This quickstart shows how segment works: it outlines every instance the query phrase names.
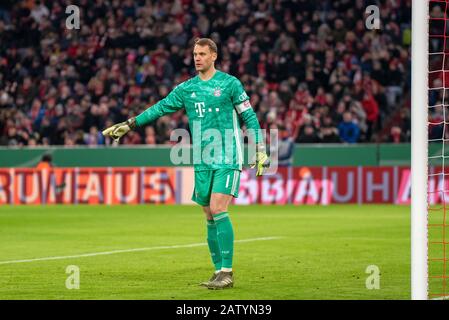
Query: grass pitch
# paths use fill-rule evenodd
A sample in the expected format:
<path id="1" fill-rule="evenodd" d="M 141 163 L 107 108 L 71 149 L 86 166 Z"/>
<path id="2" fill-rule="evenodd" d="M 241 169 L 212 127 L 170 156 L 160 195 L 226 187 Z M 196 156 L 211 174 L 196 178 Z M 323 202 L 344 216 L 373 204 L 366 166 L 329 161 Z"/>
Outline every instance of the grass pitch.
<path id="1" fill-rule="evenodd" d="M 236 240 L 281 237 L 276 239 L 241 242 L 236 242 L 234 252 L 235 288 L 226 290 L 214 291 L 199 287 L 198 283 L 209 278 L 213 270 L 206 242 L 206 226 L 204 216 L 199 206 L 161 205 L 131 206 L 46 206 L 0 207 L 0 299 L 252 299 L 410 299 L 410 208 L 406 206 L 359 205 L 301 206 L 231 206 L 230 213 Z M 80 288 L 70 290 L 66 288 L 66 267 L 74 264 L 80 269 Z M 366 289 L 366 280 L 370 275 L 365 271 L 370 264 L 380 268 L 380 289 Z M 78 257 L 79 255 L 102 252 L 110 253 Z M 55 260 L 28 260 L 48 257 Z M 140 248 L 147 249 L 131 251 Z"/>

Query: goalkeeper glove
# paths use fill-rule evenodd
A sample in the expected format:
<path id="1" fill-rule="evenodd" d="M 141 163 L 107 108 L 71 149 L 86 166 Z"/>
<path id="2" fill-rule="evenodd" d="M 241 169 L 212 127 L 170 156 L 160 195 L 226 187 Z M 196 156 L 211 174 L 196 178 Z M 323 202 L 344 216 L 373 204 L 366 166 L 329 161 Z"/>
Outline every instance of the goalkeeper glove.
<path id="1" fill-rule="evenodd" d="M 103 136 L 108 136 L 112 138 L 115 142 L 119 142 L 119 139 L 129 132 L 131 130 L 135 129 L 136 125 L 136 122 L 134 117 L 133 117 L 124 122 L 119 123 L 112 126 L 102 131 Z"/>
<path id="2" fill-rule="evenodd" d="M 270 166 L 269 165 L 269 160 L 267 155 L 265 151 L 265 146 L 258 146 L 257 145 L 256 150 L 255 160 L 253 164 L 251 164 L 251 168 L 256 168 L 256 176 L 260 176 L 262 175 L 265 168 Z"/>

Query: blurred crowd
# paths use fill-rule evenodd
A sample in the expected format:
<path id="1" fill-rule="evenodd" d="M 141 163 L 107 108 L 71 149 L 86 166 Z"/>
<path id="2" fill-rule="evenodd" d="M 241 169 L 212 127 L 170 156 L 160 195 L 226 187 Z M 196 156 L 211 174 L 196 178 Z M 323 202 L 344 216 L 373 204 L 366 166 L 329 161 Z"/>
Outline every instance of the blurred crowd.
<path id="1" fill-rule="evenodd" d="M 112 143 L 101 135 L 102 129 L 136 115 L 166 96 L 175 85 L 195 75 L 192 53 L 192 43 L 196 37 L 211 37 L 218 45 L 220 55 L 215 67 L 238 77 L 244 85 L 263 129 L 280 129 L 293 141 L 299 143 L 349 143 L 383 141 L 400 142 L 410 141 L 410 118 L 407 100 L 410 90 L 411 0 L 380 1 L 349 0 L 291 1 L 269 0 L 208 0 L 204 1 L 178 0 L 165 1 L 145 0 L 120 0 L 34 1 L 4 1 L 0 6 L 0 145 L 99 145 Z M 185 111 L 178 111 L 129 134 L 121 142 L 125 144 L 167 144 L 173 128 L 189 128 Z M 369 30 L 365 24 L 367 5 L 375 3 L 380 9 L 380 29 Z M 80 29 L 67 29 L 66 24 L 66 6 L 76 4 L 80 9 Z M 394 112 L 400 112 L 401 121 L 393 126 L 387 127 Z"/>

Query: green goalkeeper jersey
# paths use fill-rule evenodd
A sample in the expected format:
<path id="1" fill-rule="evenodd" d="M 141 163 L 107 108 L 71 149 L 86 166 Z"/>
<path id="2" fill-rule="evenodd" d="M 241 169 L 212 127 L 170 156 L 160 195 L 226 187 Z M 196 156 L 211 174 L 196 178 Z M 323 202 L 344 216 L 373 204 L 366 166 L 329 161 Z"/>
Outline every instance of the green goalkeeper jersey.
<path id="1" fill-rule="evenodd" d="M 220 169 L 224 168 L 241 170 L 243 161 L 243 138 L 240 128 L 242 120 L 257 144 L 262 142 L 262 137 L 257 117 L 249 102 L 249 98 L 239 80 L 235 77 L 221 71 L 217 70 L 211 79 L 205 81 L 196 76 L 178 85 L 163 99 L 136 117 L 136 125 L 140 127 L 149 123 L 164 115 L 172 113 L 180 109 L 185 108 L 192 137 L 193 162 L 195 171 Z"/>

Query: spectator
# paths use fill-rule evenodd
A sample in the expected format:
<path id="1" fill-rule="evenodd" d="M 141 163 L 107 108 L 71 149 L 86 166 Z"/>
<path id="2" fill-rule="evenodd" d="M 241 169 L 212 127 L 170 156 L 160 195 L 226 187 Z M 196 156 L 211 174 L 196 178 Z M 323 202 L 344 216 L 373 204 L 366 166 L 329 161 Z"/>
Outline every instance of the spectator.
<path id="1" fill-rule="evenodd" d="M 291 166 L 293 162 L 293 158 L 294 142 L 289 131 L 286 127 L 280 125 L 279 130 L 280 138 L 278 144 L 278 151 L 277 149 L 278 155 L 278 164 L 280 167 L 285 166 Z"/>
<path id="2" fill-rule="evenodd" d="M 140 136 L 138 132 L 134 131 L 132 131 L 125 137 L 126 141 L 125 145 L 126 144 L 133 145 L 139 144 L 142 142 L 142 138 Z"/>
<path id="3" fill-rule="evenodd" d="M 296 140 L 297 143 L 319 143 L 320 141 L 320 139 L 317 134 L 313 126 L 309 125 L 306 125 L 302 134 L 300 134 L 298 138 Z"/>
<path id="4" fill-rule="evenodd" d="M 401 132 L 405 135 L 406 139 L 406 141 L 410 141 L 411 135 L 411 126 L 410 109 L 408 108 L 402 108 L 400 111 L 400 122 Z M 446 123 L 448 123 L 449 122 L 447 118 Z"/>
<path id="5" fill-rule="evenodd" d="M 1 145 L 47 145 L 102 144 L 91 131 L 92 126 L 99 131 L 110 123 L 116 123 L 138 114 L 166 95 L 168 91 L 194 73 L 191 44 L 196 36 L 211 36 L 219 45 L 217 68 L 238 76 L 243 82 L 263 129 L 279 123 L 290 129 L 295 140 L 305 138 L 304 129 L 310 125 L 316 136 L 322 135 L 320 127 L 323 117 L 332 117 L 331 127 L 338 127 L 345 111 L 351 111 L 360 133 L 357 141 L 368 142 L 375 138 L 381 126 L 397 107 L 410 108 L 410 102 L 405 99 L 410 89 L 407 84 L 410 56 L 407 43 L 401 44 L 401 39 L 407 35 L 411 21 L 410 0 L 402 0 L 394 7 L 388 0 L 378 3 L 389 31 L 375 33 L 364 28 L 362 0 L 350 8 L 348 0 L 276 2 L 273 6 L 269 0 L 206 3 L 176 1 L 171 4 L 156 0 L 138 1 L 117 1 L 95 0 L 93 6 L 82 0 L 79 5 L 83 29 L 73 33 L 66 29 L 64 9 L 68 1 L 20 0 L 0 12 L 0 141 Z M 156 121 L 154 135 L 141 130 L 131 139 L 123 139 L 122 143 L 168 143 L 170 130 L 178 126 L 188 129 L 188 123 L 181 112 Z M 400 128 L 409 142 L 409 117 L 404 116 Z M 383 122 L 376 124 L 376 107 Z M 441 5 L 436 4 L 431 10 L 443 12 Z M 363 97 L 365 93 L 371 97 L 366 102 Z M 104 141 L 108 146 L 111 142 L 107 137 Z M 433 96 L 435 101 L 442 97 Z"/>
<path id="6" fill-rule="evenodd" d="M 405 135 L 402 133 L 401 128 L 397 126 L 393 126 L 390 131 L 390 134 L 387 141 L 385 142 L 394 143 L 401 143 L 406 141 Z"/>
<path id="7" fill-rule="evenodd" d="M 392 108 L 397 102 L 397 98 L 401 96 L 403 93 L 404 73 L 402 64 L 396 59 L 394 59 L 389 63 L 389 67 L 387 80 L 386 87 L 387 99 L 388 107 Z"/>
<path id="8" fill-rule="evenodd" d="M 87 145 L 91 146 L 95 146 L 104 144 L 104 137 L 95 126 L 92 126 L 88 134 L 85 134 L 84 139 L 84 143 Z"/>
<path id="9" fill-rule="evenodd" d="M 31 16 L 39 25 L 43 19 L 44 18 L 49 16 L 49 11 L 47 7 L 40 1 L 36 1 L 35 4 L 35 6 L 31 12 Z"/>
<path id="10" fill-rule="evenodd" d="M 367 127 L 366 140 L 371 142 L 371 138 L 374 127 L 376 124 L 378 119 L 379 113 L 379 109 L 378 105 L 376 101 L 372 95 L 366 92 L 362 101 L 362 106 L 366 113 L 366 119 Z"/>
<path id="11" fill-rule="evenodd" d="M 350 143 L 356 143 L 358 140 L 360 134 L 360 130 L 358 126 L 354 123 L 352 113 L 350 112 L 345 112 L 343 115 L 343 121 L 338 125 L 339 134 L 343 142 Z"/>
<path id="12" fill-rule="evenodd" d="M 145 143 L 148 145 L 155 145 L 156 143 L 156 137 L 155 132 L 153 127 L 149 126 L 145 128 Z"/>
<path id="13" fill-rule="evenodd" d="M 320 128 L 320 138 L 322 143 L 339 143 L 342 141 L 341 140 L 338 134 L 338 129 L 334 127 L 327 126 Z"/>

